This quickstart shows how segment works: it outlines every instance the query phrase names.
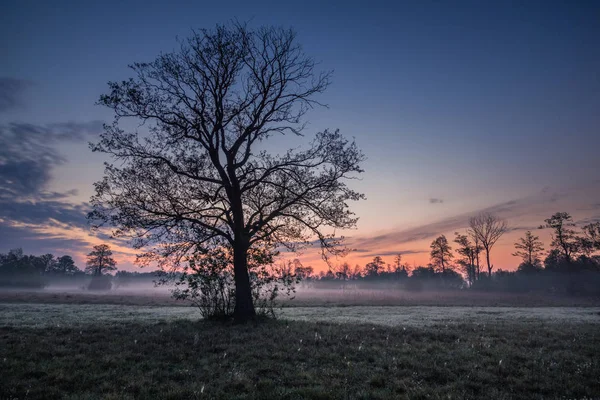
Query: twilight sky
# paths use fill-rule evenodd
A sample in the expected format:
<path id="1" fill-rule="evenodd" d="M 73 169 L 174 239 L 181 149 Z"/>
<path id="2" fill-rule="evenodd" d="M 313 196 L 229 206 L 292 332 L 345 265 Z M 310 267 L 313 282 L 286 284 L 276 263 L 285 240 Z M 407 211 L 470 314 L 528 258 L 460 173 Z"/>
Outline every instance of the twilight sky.
<path id="1" fill-rule="evenodd" d="M 511 256 L 513 242 L 527 229 L 535 228 L 556 211 L 569 211 L 579 223 L 600 218 L 600 1 L 516 1 L 308 2 L 104 1 L 100 2 L 7 0 L 0 7 L 0 221 L 0 253 L 19 246 L 27 253 L 73 254 L 81 267 L 92 245 L 107 241 L 117 250 L 121 266 L 131 269 L 133 250 L 103 234 L 90 232 L 84 217 L 94 181 L 101 179 L 104 157 L 88 150 L 87 142 L 95 140 L 104 123 L 113 120 L 110 111 L 94 104 L 110 80 L 122 80 L 132 76 L 126 65 L 139 61 L 151 61 L 161 52 L 168 52 L 176 48 L 176 37 L 186 37 L 192 28 L 212 27 L 235 18 L 253 25 L 293 26 L 306 53 L 319 60 L 322 70 L 335 69 L 333 84 L 320 99 L 331 107 L 309 113 L 307 136 L 329 127 L 355 139 L 368 158 L 362 180 L 355 185 L 368 199 L 351 206 L 360 218 L 357 230 L 346 232 L 353 251 L 346 261 L 363 265 L 377 254 L 389 262 L 398 251 L 411 263 L 427 263 L 429 244 L 437 235 L 466 230 L 468 216 L 486 209 L 507 219 L 513 230 L 501 239 L 491 256 L 497 268 L 514 269 L 519 261 Z M 281 151 L 302 142 L 288 137 L 276 140 L 271 149 Z M 318 268 L 322 265 L 313 251 L 307 251 L 299 258 Z M 536 231 L 548 245 L 549 232 Z"/>

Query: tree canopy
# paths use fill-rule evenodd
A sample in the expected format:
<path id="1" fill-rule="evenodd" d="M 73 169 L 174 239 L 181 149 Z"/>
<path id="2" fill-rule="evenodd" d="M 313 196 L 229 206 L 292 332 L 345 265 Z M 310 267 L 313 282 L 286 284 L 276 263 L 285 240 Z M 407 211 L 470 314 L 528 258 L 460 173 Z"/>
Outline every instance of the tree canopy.
<path id="1" fill-rule="evenodd" d="M 105 272 L 116 270 L 116 262 L 112 256 L 112 251 L 109 245 L 101 244 L 93 247 L 93 251 L 88 254 L 87 259 L 85 271 L 90 274 L 97 276 L 102 276 Z"/>
<path id="2" fill-rule="evenodd" d="M 139 262 L 159 261 L 164 265 L 176 265 L 190 255 L 215 245 L 229 247 L 233 254 L 236 289 L 235 317 L 242 320 L 254 315 L 248 275 L 247 256 L 250 247 L 261 247 L 271 251 L 281 246 L 296 250 L 316 238 L 326 254 L 338 254 L 344 249 L 334 230 L 354 227 L 357 219 L 349 209 L 348 201 L 362 199 L 362 195 L 347 186 L 347 181 L 362 171 L 360 164 L 364 158 L 354 142 L 346 139 L 337 131 L 324 130 L 316 134 L 307 147 L 273 154 L 265 150 L 264 142 L 277 135 L 302 135 L 306 123 L 303 118 L 308 110 L 322 104 L 314 97 L 327 89 L 332 72 L 315 72 L 316 62 L 304 53 L 292 30 L 269 27 L 251 29 L 242 23 L 193 32 L 174 52 L 160 55 L 155 61 L 132 64 L 133 79 L 109 83 L 110 92 L 100 97 L 100 104 L 114 110 L 115 119 L 92 149 L 112 156 L 116 163 L 106 165 L 104 179 L 96 184 L 96 195 L 91 199 L 94 210 L 89 216 L 99 224 L 108 223 L 116 228 L 115 235 L 130 238 L 136 248 L 143 249 Z M 146 127 L 147 133 L 125 130 L 121 121 L 128 118 L 136 119 Z"/>

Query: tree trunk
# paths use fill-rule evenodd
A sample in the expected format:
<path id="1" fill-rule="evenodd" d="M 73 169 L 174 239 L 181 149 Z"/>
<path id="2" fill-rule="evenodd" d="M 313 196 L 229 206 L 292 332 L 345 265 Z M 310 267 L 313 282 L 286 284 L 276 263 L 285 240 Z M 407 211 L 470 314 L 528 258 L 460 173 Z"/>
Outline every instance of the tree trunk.
<path id="1" fill-rule="evenodd" d="M 234 248 L 234 278 L 236 291 L 234 313 L 234 320 L 237 322 L 244 322 L 254 318 L 256 314 L 253 302 L 249 274 L 247 260 L 248 245 L 242 240 L 237 239 Z"/>
<path id="2" fill-rule="evenodd" d="M 491 278 L 492 273 L 492 269 L 493 267 L 491 266 L 490 261 L 489 250 L 486 249 L 486 257 L 488 272 L 488 277 Z"/>

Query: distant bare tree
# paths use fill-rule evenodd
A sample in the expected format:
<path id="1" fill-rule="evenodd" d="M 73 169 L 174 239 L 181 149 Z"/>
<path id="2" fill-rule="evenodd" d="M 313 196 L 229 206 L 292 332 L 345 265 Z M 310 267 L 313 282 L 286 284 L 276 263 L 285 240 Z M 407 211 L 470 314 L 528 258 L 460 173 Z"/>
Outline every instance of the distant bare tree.
<path id="1" fill-rule="evenodd" d="M 481 263 L 480 256 L 483 249 L 479 238 L 472 229 L 467 229 L 467 235 L 471 240 L 473 244 L 474 257 L 475 271 L 475 275 L 477 281 L 480 278 L 481 270 Z"/>
<path id="2" fill-rule="evenodd" d="M 248 253 L 254 247 L 274 249 L 280 245 L 295 250 L 317 238 L 325 256 L 343 252 L 340 239 L 333 230 L 355 227 L 357 219 L 349 209 L 349 201 L 362 199 L 363 195 L 349 188 L 346 182 L 361 172 L 360 164 L 364 158 L 355 143 L 344 138 L 339 132 L 323 131 L 304 149 L 293 149 L 281 154 L 269 154 L 263 144 L 270 138 L 283 134 L 301 135 L 305 124 L 303 118 L 309 109 L 321 105 L 314 97 L 325 91 L 330 82 L 330 72 L 316 73 L 314 60 L 305 55 L 292 30 L 268 27 L 252 30 L 241 23 L 195 32 L 175 52 L 161 55 L 154 62 L 133 64 L 134 79 L 109 83 L 110 93 L 101 96 L 99 103 L 115 111 L 115 123 L 107 126 L 99 142 L 91 149 L 110 155 L 116 162 L 106 166 L 104 179 L 96 184 L 96 194 L 91 201 L 94 209 L 90 216 L 98 224 L 106 223 L 116 227 L 115 235 L 132 239 L 133 247 L 144 250 L 139 261 L 157 261 L 175 266 L 219 238 L 233 253 L 235 296 L 234 319 L 241 321 L 255 317 L 248 267 Z M 149 134 L 123 130 L 118 124 L 122 118 L 131 118 L 147 127 Z"/>
<path id="3" fill-rule="evenodd" d="M 447 240 L 446 235 L 440 235 L 431 243 L 430 248 L 431 248 L 430 257 L 433 262 L 435 266 L 441 267 L 442 272 L 445 272 L 449 262 L 453 258 L 452 249 Z"/>
<path id="4" fill-rule="evenodd" d="M 527 231 L 524 237 L 520 238 L 514 245 L 517 250 L 513 255 L 521 258 L 524 264 L 531 266 L 535 265 L 540 264 L 539 253 L 544 250 L 543 243 L 540 241 L 538 236 L 533 235 L 531 231 Z"/>
<path id="5" fill-rule="evenodd" d="M 478 240 L 485 251 L 488 272 L 488 276 L 491 277 L 493 266 L 490 262 L 490 256 L 491 250 L 501 236 L 508 231 L 508 225 L 506 221 L 488 212 L 483 212 L 469 219 L 470 228 L 473 234 Z"/>

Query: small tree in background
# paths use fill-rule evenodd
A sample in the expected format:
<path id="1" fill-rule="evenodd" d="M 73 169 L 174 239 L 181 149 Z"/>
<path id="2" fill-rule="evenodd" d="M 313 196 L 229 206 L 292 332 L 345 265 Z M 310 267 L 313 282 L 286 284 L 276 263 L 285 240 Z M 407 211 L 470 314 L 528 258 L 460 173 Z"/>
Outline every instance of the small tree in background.
<path id="1" fill-rule="evenodd" d="M 105 273 L 111 271 L 116 270 L 116 262 L 112 256 L 113 254 L 111 250 L 109 245 L 103 244 L 92 247 L 93 251 L 87 255 L 87 260 L 85 272 L 97 276 L 101 276 Z"/>
<path id="2" fill-rule="evenodd" d="M 56 259 L 54 263 L 52 263 L 51 268 L 47 269 L 46 272 L 61 275 L 72 275 L 82 271 L 76 266 L 74 261 L 72 257 L 68 255 L 64 255 Z"/>
<path id="3" fill-rule="evenodd" d="M 531 231 L 527 231 L 524 237 L 520 238 L 519 241 L 514 244 L 516 251 L 513 256 L 521 257 L 522 261 L 518 268 L 519 271 L 524 272 L 531 272 L 540 271 L 542 268 L 541 262 L 539 255 L 544 249 L 543 244 L 536 235 L 533 235 Z"/>
<path id="4" fill-rule="evenodd" d="M 380 256 L 375 256 L 372 261 L 365 265 L 365 277 L 375 278 L 381 274 L 384 270 L 385 266 L 385 262 L 383 260 Z"/>
<path id="5" fill-rule="evenodd" d="M 335 270 L 335 274 L 338 279 L 345 281 L 349 279 L 350 279 L 351 273 L 351 268 L 349 264 L 350 263 L 344 262 L 336 267 Z"/>
<path id="6" fill-rule="evenodd" d="M 441 268 L 442 273 L 445 273 L 447 267 L 450 261 L 453 257 L 451 246 L 449 244 L 445 235 L 440 235 L 431 243 L 430 248 L 431 248 L 430 257 L 434 264 L 439 268 Z"/>
<path id="7" fill-rule="evenodd" d="M 471 232 L 481 244 L 482 248 L 485 249 L 488 274 L 491 279 L 493 266 L 490 261 L 490 256 L 491 250 L 501 236 L 508 231 L 508 225 L 506 221 L 488 212 L 483 212 L 478 215 L 470 218 L 469 223 Z"/>
<path id="8" fill-rule="evenodd" d="M 457 261 L 462 267 L 467 276 L 468 283 L 471 285 L 477 280 L 477 268 L 475 262 L 477 255 L 477 251 L 476 247 L 469 239 L 468 235 L 462 235 L 456 232 L 454 242 L 460 246 L 455 251 L 462 257 Z"/>
<path id="9" fill-rule="evenodd" d="M 582 238 L 576 234 L 575 230 L 571 228 L 577 226 L 573 223 L 571 215 L 565 212 L 557 212 L 549 218 L 545 220 L 546 225 L 542 226 L 553 230 L 551 246 L 555 250 L 557 250 L 562 262 L 563 262 L 568 266 L 572 266 L 574 260 L 583 248 Z"/>
<path id="10" fill-rule="evenodd" d="M 596 222 L 583 226 L 584 237 L 582 241 L 582 246 L 587 254 L 589 254 L 595 251 L 600 251 L 600 222 Z"/>
<path id="11" fill-rule="evenodd" d="M 116 262 L 112 256 L 112 252 L 109 245 L 105 244 L 101 244 L 93 247 L 93 251 L 88 254 L 85 272 L 93 276 L 89 286 L 87 287 L 91 290 L 109 290 L 111 287 L 111 277 L 104 274 L 110 271 L 116 270 Z"/>

